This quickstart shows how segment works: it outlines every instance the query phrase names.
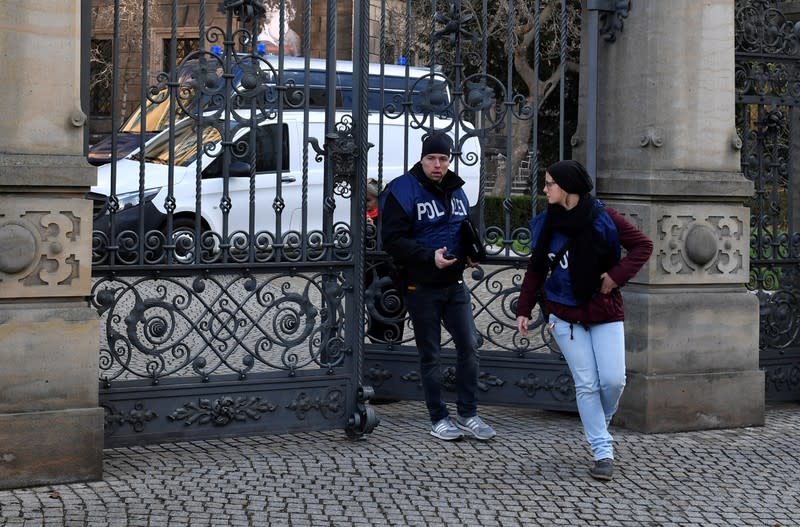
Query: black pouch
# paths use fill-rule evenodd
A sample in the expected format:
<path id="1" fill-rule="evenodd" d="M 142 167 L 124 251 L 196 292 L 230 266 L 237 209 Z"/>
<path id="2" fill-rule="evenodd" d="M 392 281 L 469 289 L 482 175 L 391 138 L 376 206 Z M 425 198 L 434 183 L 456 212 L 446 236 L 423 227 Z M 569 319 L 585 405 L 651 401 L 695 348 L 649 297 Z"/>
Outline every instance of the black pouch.
<path id="1" fill-rule="evenodd" d="M 468 217 L 462 221 L 460 229 L 460 239 L 463 255 L 470 258 L 474 262 L 480 262 L 486 259 L 486 253 L 484 244 L 477 229 Z"/>
<path id="2" fill-rule="evenodd" d="M 389 270 L 388 274 L 391 279 L 394 289 L 401 294 L 404 293 L 408 285 L 408 273 L 405 267 L 396 263 L 391 259 L 387 261 L 388 270 Z"/>

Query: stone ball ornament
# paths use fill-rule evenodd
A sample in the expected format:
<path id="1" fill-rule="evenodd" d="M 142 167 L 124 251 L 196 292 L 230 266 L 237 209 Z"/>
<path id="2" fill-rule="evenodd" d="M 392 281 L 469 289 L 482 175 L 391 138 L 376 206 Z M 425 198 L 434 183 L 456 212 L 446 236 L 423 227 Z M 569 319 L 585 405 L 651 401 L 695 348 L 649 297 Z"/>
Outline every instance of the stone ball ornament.
<path id="1" fill-rule="evenodd" d="M 16 223 L 5 223 L 0 226 L 0 271 L 9 274 L 15 274 L 23 271 L 33 264 L 38 254 L 37 239 L 36 235 L 30 230 L 24 226 Z"/>
<path id="2" fill-rule="evenodd" d="M 693 262 L 698 265 L 703 266 L 708 264 L 716 257 L 718 250 L 718 241 L 715 232 L 709 227 L 705 225 L 694 225 L 689 231 L 685 240 L 686 256 Z"/>

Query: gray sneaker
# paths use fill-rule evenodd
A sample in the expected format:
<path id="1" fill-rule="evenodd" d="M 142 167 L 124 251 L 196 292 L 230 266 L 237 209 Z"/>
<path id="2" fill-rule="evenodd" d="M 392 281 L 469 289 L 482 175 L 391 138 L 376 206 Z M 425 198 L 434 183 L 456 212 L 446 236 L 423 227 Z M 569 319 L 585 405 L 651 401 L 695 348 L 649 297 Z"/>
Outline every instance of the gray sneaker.
<path id="1" fill-rule="evenodd" d="M 596 461 L 593 467 L 588 470 L 589 474 L 594 478 L 600 480 L 611 480 L 613 476 L 613 458 L 604 458 Z"/>
<path id="2" fill-rule="evenodd" d="M 430 433 L 435 437 L 447 441 L 457 440 L 462 438 L 463 434 L 459 428 L 454 425 L 450 417 L 446 417 L 432 424 Z"/>
<path id="3" fill-rule="evenodd" d="M 490 426 L 483 422 L 481 418 L 477 416 L 466 418 L 457 415 L 456 422 L 457 427 L 469 433 L 477 439 L 486 441 L 490 439 L 496 435 L 496 431 Z"/>

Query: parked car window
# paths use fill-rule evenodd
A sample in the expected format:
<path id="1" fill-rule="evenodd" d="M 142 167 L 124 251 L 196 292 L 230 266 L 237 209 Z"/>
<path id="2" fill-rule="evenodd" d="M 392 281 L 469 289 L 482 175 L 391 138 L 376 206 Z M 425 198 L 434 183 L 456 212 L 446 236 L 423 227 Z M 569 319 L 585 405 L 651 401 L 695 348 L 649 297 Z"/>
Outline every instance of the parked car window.
<path id="1" fill-rule="evenodd" d="M 192 119 L 186 119 L 176 126 L 174 147 L 175 165 L 182 166 L 188 166 L 197 159 L 197 130 Z M 170 151 L 169 134 L 164 134 L 149 143 L 145 148 L 144 157 L 146 161 L 158 164 L 168 164 L 170 160 Z M 219 130 L 212 126 L 206 126 L 201 135 L 201 144 L 218 143 L 222 139 Z M 131 157 L 135 160 L 141 160 L 141 154 L 137 153 Z"/>
<path id="2" fill-rule="evenodd" d="M 169 109 L 170 105 L 166 102 L 168 95 L 166 89 L 162 89 L 153 99 L 158 102 L 147 101 L 146 106 L 145 132 L 160 132 L 168 126 L 169 122 Z M 135 110 L 131 114 L 125 121 L 119 129 L 120 133 L 141 133 L 141 106 L 137 105 Z"/>
<path id="3" fill-rule="evenodd" d="M 206 71 L 210 64 L 201 64 L 196 58 L 185 61 L 179 65 L 178 74 L 178 81 L 181 91 L 180 96 L 184 105 L 190 109 L 197 104 L 191 102 L 194 97 L 194 90 L 193 85 L 200 74 L 206 83 L 210 72 Z M 145 132 L 159 132 L 165 129 L 169 124 L 169 94 L 167 88 L 162 88 L 157 95 L 148 98 L 146 105 Z M 211 93 L 215 93 L 222 89 L 224 82 L 222 68 L 215 68 L 215 83 L 214 87 L 206 86 L 201 105 L 204 109 L 213 109 Z M 119 132 L 141 133 L 141 106 L 137 105 L 131 114 L 119 128 Z M 180 106 L 175 107 L 179 118 L 184 116 Z"/>

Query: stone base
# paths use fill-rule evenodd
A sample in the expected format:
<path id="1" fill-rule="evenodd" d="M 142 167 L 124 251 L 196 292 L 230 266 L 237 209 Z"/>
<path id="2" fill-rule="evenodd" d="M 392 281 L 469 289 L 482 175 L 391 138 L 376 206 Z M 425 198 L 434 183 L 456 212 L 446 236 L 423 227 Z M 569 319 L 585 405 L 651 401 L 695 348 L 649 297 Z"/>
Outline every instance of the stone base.
<path id="1" fill-rule="evenodd" d="M 100 331 L 96 311 L 83 304 L 50 301 L 46 304 L 24 303 L 19 301 L 0 306 L 0 415 L 98 407 L 98 379 L 99 363 L 98 336 Z"/>
<path id="2" fill-rule="evenodd" d="M 628 372 L 626 387 L 614 423 L 633 430 L 648 433 L 671 432 L 764 425 L 764 374 L 761 370 L 731 372 L 660 375 L 646 375 Z"/>
<path id="3" fill-rule="evenodd" d="M 33 412 L 14 414 L 0 414 L 0 489 L 5 489 L 95 480 L 102 479 L 102 460 L 104 413 L 102 407 L 46 412 Z"/>

